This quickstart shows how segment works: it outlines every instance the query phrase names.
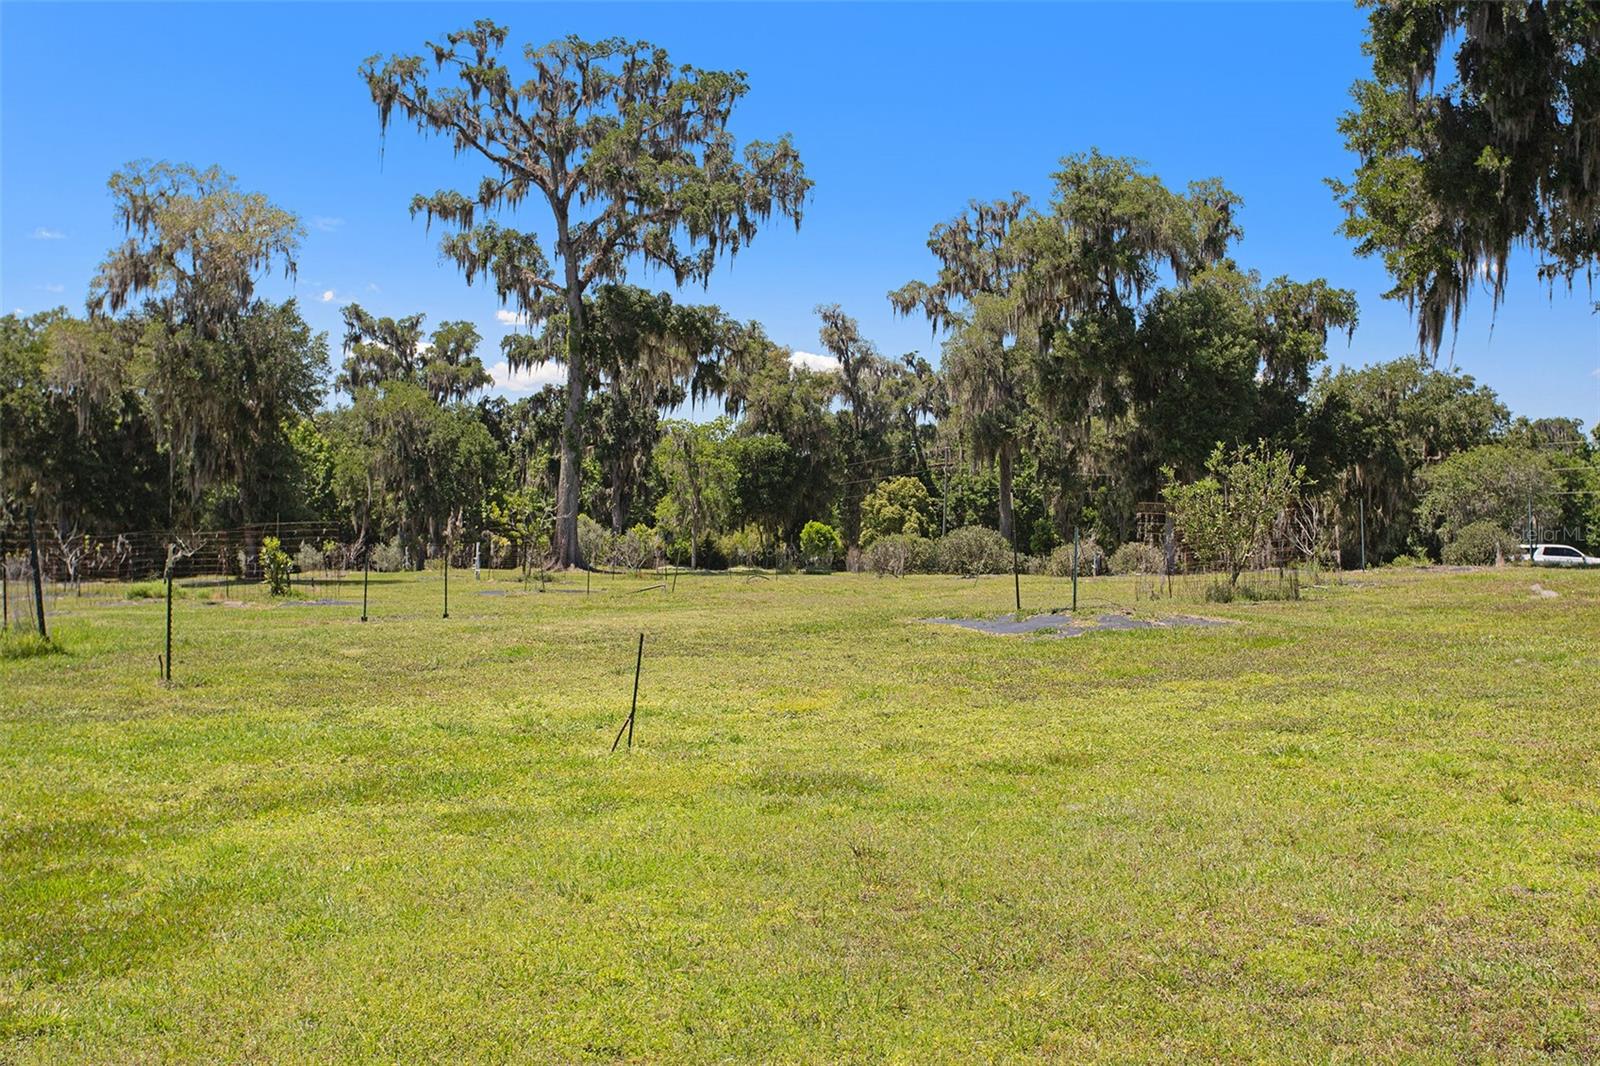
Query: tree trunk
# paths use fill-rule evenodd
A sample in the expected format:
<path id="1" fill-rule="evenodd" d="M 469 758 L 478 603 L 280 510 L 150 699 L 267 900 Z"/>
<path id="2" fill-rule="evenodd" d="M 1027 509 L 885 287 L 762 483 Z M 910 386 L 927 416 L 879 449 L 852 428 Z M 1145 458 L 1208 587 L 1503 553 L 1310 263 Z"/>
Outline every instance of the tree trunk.
<path id="1" fill-rule="evenodd" d="M 612 529 L 614 533 L 619 535 L 625 532 L 625 524 L 628 507 L 628 501 L 622 487 L 620 471 L 613 469 L 613 484 L 611 498 L 611 511 Z"/>
<path id="2" fill-rule="evenodd" d="M 999 531 L 1008 543 L 1014 543 L 1014 522 L 1012 493 L 1013 471 L 1013 462 L 1010 447 L 1002 447 L 998 455 L 999 478 L 998 501 Z"/>
<path id="3" fill-rule="evenodd" d="M 555 522 L 555 565 L 560 568 L 581 567 L 583 563 L 577 532 L 577 521 L 580 505 L 580 478 L 583 431 L 582 419 L 586 389 L 582 355 L 583 316 L 582 297 L 569 254 L 563 257 L 568 261 L 568 281 L 567 394 L 562 428 Z"/>

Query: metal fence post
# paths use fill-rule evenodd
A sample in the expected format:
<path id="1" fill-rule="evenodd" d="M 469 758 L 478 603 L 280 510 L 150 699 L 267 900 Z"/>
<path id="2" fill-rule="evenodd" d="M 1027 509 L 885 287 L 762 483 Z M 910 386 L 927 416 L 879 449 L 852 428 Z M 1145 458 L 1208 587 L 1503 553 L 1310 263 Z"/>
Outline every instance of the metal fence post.
<path id="1" fill-rule="evenodd" d="M 34 592 L 38 633 L 41 638 L 48 639 L 42 590 L 42 582 L 41 565 L 37 537 L 35 513 L 31 506 L 28 511 L 28 521 Z"/>

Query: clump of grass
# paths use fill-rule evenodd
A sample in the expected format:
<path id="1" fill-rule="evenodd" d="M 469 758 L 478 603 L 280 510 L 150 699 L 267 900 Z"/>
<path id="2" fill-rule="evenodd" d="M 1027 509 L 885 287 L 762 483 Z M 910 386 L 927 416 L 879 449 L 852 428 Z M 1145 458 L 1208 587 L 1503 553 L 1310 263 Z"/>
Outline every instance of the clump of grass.
<path id="1" fill-rule="evenodd" d="M 35 632 L 22 632 L 8 631 L 0 634 L 0 659 L 22 659 L 62 653 L 64 649 L 53 640 L 41 636 Z"/>
<path id="2" fill-rule="evenodd" d="M 125 598 L 132 600 L 155 599 L 163 599 L 166 595 L 166 587 L 164 582 L 160 580 L 151 580 L 132 584 L 126 589 Z M 184 590 L 174 585 L 173 592 L 174 599 L 183 598 L 186 594 Z"/>

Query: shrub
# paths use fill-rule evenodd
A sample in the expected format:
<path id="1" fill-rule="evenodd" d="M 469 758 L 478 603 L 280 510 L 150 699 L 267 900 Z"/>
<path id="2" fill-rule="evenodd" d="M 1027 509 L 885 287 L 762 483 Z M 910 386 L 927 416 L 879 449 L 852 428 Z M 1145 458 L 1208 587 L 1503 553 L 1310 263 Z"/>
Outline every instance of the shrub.
<path id="1" fill-rule="evenodd" d="M 1103 574 L 1108 571 L 1106 557 L 1093 537 L 1080 538 L 1077 551 L 1078 566 L 1077 571 L 1079 577 Z M 1074 545 L 1068 542 L 1053 549 L 1044 566 L 1044 573 L 1056 577 L 1072 577 L 1073 571 Z"/>
<path id="2" fill-rule="evenodd" d="M 1442 549 L 1442 559 L 1445 564 L 1454 566 L 1473 565 L 1490 565 L 1496 561 L 1497 548 L 1502 557 L 1512 557 L 1520 552 L 1520 541 L 1493 521 L 1481 520 L 1465 525 Z"/>
<path id="3" fill-rule="evenodd" d="M 371 550 L 371 568 L 383 572 L 399 572 L 407 566 L 407 555 L 396 538 L 386 543 L 381 543 Z"/>
<path id="4" fill-rule="evenodd" d="M 756 564 L 762 555 L 763 547 L 763 539 L 759 530 L 752 524 L 717 537 L 717 550 L 732 565 L 750 566 Z"/>
<path id="5" fill-rule="evenodd" d="M 1161 549 L 1153 545 L 1137 541 L 1132 541 L 1119 546 L 1111 556 L 1108 562 L 1111 573 L 1119 575 L 1134 574 L 1159 574 L 1165 570 L 1165 557 Z"/>
<path id="6" fill-rule="evenodd" d="M 661 547 L 660 537 L 655 530 L 638 523 L 624 534 L 613 539 L 611 559 L 615 564 L 631 571 L 637 571 L 648 565 L 654 565 Z"/>
<path id="7" fill-rule="evenodd" d="M 935 545 L 926 538 L 907 534 L 892 534 L 879 537 L 866 550 L 866 567 L 878 575 L 902 576 L 907 573 L 930 572 L 935 566 Z"/>
<path id="8" fill-rule="evenodd" d="M 843 549 L 842 539 L 834 528 L 822 522 L 813 520 L 809 522 L 803 527 L 800 537 L 800 546 L 802 553 L 811 564 L 820 568 L 831 569 L 834 560 Z"/>
<path id="9" fill-rule="evenodd" d="M 283 550 L 279 539 L 273 536 L 267 536 L 262 539 L 260 558 L 264 578 L 271 596 L 285 596 L 289 594 L 293 565 L 293 561 L 287 552 Z"/>
<path id="10" fill-rule="evenodd" d="M 295 565 L 299 572 L 304 573 L 326 569 L 326 556 L 317 546 L 306 540 L 300 546 L 295 559 Z"/>
<path id="11" fill-rule="evenodd" d="M 937 568 L 940 572 L 972 576 L 1009 572 L 1012 564 L 1012 548 L 998 532 L 981 526 L 965 526 L 952 531 L 937 542 L 936 551 Z"/>
<path id="12" fill-rule="evenodd" d="M 599 523 L 585 514 L 579 514 L 577 521 L 577 533 L 580 553 L 586 565 L 594 566 L 610 559 L 613 551 L 613 534 Z"/>
<path id="13" fill-rule="evenodd" d="M 131 600 L 152 599 L 164 599 L 166 595 L 165 580 L 151 580 L 133 584 L 128 587 L 125 594 L 126 598 Z M 173 592 L 174 599 L 183 598 L 185 594 L 184 590 L 175 586 Z"/>
<path id="14" fill-rule="evenodd" d="M 1414 550 L 1397 555 L 1385 565 L 1395 568 L 1415 568 L 1428 567 L 1432 565 L 1432 560 L 1420 551 Z"/>

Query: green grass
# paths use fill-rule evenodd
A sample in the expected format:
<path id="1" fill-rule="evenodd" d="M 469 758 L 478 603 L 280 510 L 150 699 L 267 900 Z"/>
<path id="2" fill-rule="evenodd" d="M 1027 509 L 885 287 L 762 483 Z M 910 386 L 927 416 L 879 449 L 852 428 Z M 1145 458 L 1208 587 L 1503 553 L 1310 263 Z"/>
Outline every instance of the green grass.
<path id="1" fill-rule="evenodd" d="M 1206 614 L 1234 625 L 1007 639 L 917 622 L 1010 610 L 1011 579 L 679 576 L 675 593 L 627 594 L 654 578 L 566 578 L 548 592 L 452 573 L 450 620 L 440 619 L 440 575 L 372 575 L 371 623 L 359 623 L 360 577 L 317 590 L 356 607 L 271 602 L 256 587 L 194 587 L 175 607 L 175 684 L 157 681 L 165 606 L 109 587 L 51 603 L 65 654 L 0 661 L 0 1061 L 681 1060 L 1596 1060 L 1600 1036 L 1600 575 L 1512 570 L 1458 574 L 1388 571 L 1303 590 L 1300 602 L 1148 604 L 1119 578 L 1084 581 L 1083 608 Z M 606 754 L 628 705 L 638 632 L 647 633 L 634 751 Z M 1023 577 L 1025 605 L 1065 604 L 1066 580 Z"/>

